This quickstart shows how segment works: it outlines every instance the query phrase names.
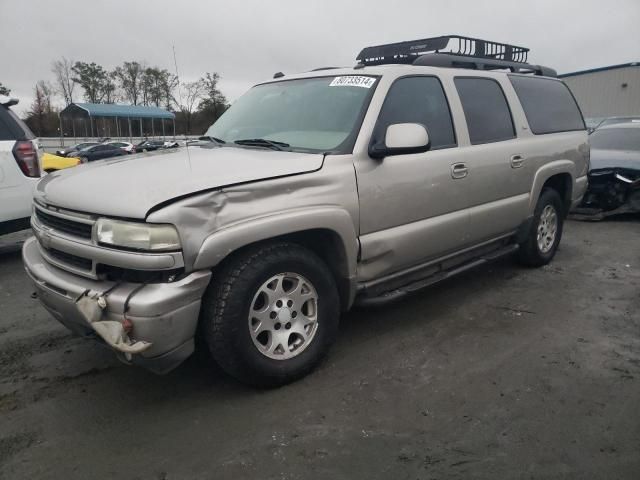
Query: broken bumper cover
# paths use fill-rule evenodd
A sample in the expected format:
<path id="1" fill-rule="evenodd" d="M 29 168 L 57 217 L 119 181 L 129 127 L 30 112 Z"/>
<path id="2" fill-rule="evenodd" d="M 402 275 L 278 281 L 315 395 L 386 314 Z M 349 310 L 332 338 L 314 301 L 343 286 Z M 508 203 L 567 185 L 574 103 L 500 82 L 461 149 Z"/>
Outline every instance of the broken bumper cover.
<path id="1" fill-rule="evenodd" d="M 180 280 L 170 283 L 149 283 L 142 288 L 140 283 L 120 283 L 89 279 L 72 274 L 52 266 L 41 255 L 36 239 L 32 237 L 23 246 L 23 260 L 26 271 L 35 283 L 41 303 L 56 319 L 73 332 L 79 335 L 96 339 L 106 343 L 97 333 L 99 329 L 94 328 L 87 317 L 78 307 L 77 301 L 81 298 L 93 297 L 97 298 L 106 293 L 106 306 L 101 313 L 101 321 L 123 323 L 125 303 L 129 297 L 126 319 L 133 325 L 129 336 L 137 342 L 146 342 L 152 344 L 140 352 L 132 355 L 124 352 L 115 345 L 112 347 L 122 361 L 142 366 L 157 373 L 165 373 L 176 367 L 194 352 L 194 340 L 200 309 L 202 296 L 211 278 L 211 272 L 205 270 L 195 272 Z"/>
<path id="2" fill-rule="evenodd" d="M 589 176 L 589 187 L 579 208 L 574 209 L 574 213 L 599 217 L 603 217 L 616 214 L 640 212 L 640 170 L 636 169 L 614 168 L 605 168 L 590 171 Z"/>

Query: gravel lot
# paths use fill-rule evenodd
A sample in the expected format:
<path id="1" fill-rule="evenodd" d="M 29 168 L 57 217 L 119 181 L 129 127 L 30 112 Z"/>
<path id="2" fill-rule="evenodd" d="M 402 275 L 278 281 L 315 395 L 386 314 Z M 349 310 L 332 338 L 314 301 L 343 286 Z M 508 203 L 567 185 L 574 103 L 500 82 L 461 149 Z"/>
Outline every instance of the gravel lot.
<path id="1" fill-rule="evenodd" d="M 594 223 L 568 222 L 559 254 L 551 265 L 537 270 L 522 269 L 507 260 L 470 272 L 394 305 L 375 310 L 357 310 L 343 317 L 340 339 L 328 359 L 315 373 L 295 384 L 277 390 L 259 391 L 246 388 L 192 359 L 167 376 L 157 376 L 116 362 L 109 352 L 89 342 L 72 337 L 29 296 L 33 290 L 22 268 L 18 243 L 25 234 L 0 238 L 0 478 L 13 479 L 271 479 L 346 479 L 539 478 L 640 479 L 640 221 L 634 217 Z"/>

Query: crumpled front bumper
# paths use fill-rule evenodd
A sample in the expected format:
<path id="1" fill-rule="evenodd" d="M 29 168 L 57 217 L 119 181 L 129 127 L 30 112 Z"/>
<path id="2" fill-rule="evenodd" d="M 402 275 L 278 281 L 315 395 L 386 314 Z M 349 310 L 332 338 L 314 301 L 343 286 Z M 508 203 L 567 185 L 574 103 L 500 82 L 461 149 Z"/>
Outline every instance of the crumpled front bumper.
<path id="1" fill-rule="evenodd" d="M 211 279 L 211 272 L 206 270 L 195 272 L 180 280 L 170 283 L 150 283 L 141 288 L 141 284 L 94 280 L 72 274 L 51 265 L 41 255 L 37 240 L 33 237 L 25 242 L 22 253 L 25 269 L 35 284 L 41 304 L 61 323 L 78 335 L 99 339 L 95 331 L 76 305 L 76 301 L 82 296 L 99 296 L 106 292 L 107 305 L 102 312 L 103 320 L 123 321 L 125 301 L 130 297 L 126 317 L 133 326 L 130 335 L 133 339 L 153 344 L 141 353 L 130 356 L 117 352 L 119 358 L 127 363 L 137 364 L 157 373 L 165 373 L 176 367 L 194 351 L 194 340 L 200 309 L 202 296 Z"/>

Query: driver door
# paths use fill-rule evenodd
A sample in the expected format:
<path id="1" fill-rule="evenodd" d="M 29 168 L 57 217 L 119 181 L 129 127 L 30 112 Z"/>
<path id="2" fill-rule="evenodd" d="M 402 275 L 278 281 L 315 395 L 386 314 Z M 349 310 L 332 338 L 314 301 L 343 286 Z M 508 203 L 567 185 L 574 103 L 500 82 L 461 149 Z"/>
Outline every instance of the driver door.
<path id="1" fill-rule="evenodd" d="M 459 155 L 453 123 L 446 95 L 440 80 L 433 76 L 411 76 L 397 79 L 390 88 L 381 110 L 373 135 L 372 143 L 384 137 L 388 125 L 399 123 L 419 123 L 427 127 L 432 148 L 424 153 L 389 156 L 381 160 L 362 156 L 355 160 L 360 206 L 360 225 L 361 259 L 358 276 L 358 281 L 366 281 L 382 277 L 462 248 L 468 243 L 468 197 L 466 193 L 467 175 Z"/>

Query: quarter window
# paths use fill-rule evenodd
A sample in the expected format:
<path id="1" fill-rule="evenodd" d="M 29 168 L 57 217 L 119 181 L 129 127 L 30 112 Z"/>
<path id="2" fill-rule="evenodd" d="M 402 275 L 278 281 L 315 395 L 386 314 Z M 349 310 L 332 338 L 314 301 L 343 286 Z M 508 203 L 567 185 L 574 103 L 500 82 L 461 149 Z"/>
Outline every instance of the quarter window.
<path id="1" fill-rule="evenodd" d="M 398 79 L 391 87 L 388 93 L 379 116 L 374 135 L 374 141 L 381 141 L 384 137 L 388 126 L 397 123 L 418 123 L 424 125 L 428 131 L 432 149 L 452 147 L 456 145 L 455 135 L 451 115 L 445 94 L 439 80 L 434 77 L 423 77 L 417 76 Z"/>
<path id="2" fill-rule="evenodd" d="M 454 81 L 461 101 L 467 124 L 471 143 L 479 144 L 502 141 L 515 138 L 515 132 L 513 122 L 507 101 L 501 87 L 496 81 L 486 78 L 456 78 Z"/>
<path id="3" fill-rule="evenodd" d="M 585 126 L 582 115 L 574 98 L 568 88 L 562 81 L 550 79 L 510 75 L 509 77 L 522 106 L 531 130 L 535 134 L 543 134 L 567 131 L 584 130 Z"/>

